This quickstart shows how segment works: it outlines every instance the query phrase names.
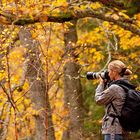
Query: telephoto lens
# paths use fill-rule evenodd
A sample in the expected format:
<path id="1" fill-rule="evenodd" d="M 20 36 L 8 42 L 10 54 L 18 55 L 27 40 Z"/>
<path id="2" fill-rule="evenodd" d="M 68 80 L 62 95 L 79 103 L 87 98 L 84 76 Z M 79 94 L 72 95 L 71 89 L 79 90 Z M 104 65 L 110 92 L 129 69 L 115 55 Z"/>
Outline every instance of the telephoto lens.
<path id="1" fill-rule="evenodd" d="M 108 71 L 106 69 L 105 71 L 99 72 L 87 72 L 87 75 L 86 76 L 88 80 L 92 80 L 97 79 L 100 77 L 103 79 L 109 80 L 110 78 L 108 74 Z"/>
<path id="2" fill-rule="evenodd" d="M 101 73 L 98 72 L 87 72 L 87 75 L 86 76 L 88 80 L 98 79 L 99 78 L 99 74 Z"/>

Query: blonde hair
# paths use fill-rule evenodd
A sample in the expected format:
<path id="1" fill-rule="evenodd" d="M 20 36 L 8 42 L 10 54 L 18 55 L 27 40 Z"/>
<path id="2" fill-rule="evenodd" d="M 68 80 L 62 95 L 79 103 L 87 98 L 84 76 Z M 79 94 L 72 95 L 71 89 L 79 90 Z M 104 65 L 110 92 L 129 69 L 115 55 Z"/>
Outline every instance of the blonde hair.
<path id="1" fill-rule="evenodd" d="M 124 63 L 122 61 L 118 60 L 113 60 L 115 61 L 110 62 L 108 66 L 109 68 L 114 70 L 118 72 L 121 76 L 127 75 L 131 75 L 132 73 L 132 71 L 128 69 Z"/>

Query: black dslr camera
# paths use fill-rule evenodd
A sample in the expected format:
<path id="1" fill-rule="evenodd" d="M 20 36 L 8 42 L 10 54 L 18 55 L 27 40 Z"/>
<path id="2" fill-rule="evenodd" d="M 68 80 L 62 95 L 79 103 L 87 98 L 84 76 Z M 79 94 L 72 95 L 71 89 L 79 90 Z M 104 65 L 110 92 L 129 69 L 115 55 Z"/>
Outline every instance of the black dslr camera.
<path id="1" fill-rule="evenodd" d="M 87 72 L 87 75 L 86 76 L 88 80 L 92 80 L 100 78 L 99 77 L 99 75 L 102 79 L 106 80 L 110 80 L 110 78 L 108 73 L 109 73 L 106 69 L 105 71 L 99 72 Z"/>

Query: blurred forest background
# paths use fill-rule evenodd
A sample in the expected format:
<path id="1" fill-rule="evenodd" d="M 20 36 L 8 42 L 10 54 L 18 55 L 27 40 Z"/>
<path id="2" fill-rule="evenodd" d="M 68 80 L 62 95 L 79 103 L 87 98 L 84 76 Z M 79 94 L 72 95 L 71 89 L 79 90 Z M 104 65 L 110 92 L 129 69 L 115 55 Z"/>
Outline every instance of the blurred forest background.
<path id="1" fill-rule="evenodd" d="M 117 59 L 121 60 L 134 72 L 130 79 L 132 83 L 136 84 L 140 90 L 140 13 L 140 0 L 1 0 L 0 3 L 0 140 L 101 140 L 101 132 L 100 132 L 103 113 L 103 107 L 95 105 L 94 99 L 95 89 L 99 80 L 86 80 L 86 74 L 89 70 L 95 72 L 105 69 L 107 65 L 111 60 Z M 140 132 L 129 135 L 131 140 L 140 140 Z"/>

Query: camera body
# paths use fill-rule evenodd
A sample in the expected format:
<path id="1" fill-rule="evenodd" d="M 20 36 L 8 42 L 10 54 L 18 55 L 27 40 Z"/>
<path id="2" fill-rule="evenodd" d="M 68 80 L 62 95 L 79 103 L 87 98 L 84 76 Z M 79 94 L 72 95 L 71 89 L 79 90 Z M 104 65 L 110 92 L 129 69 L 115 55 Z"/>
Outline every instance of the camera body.
<path id="1" fill-rule="evenodd" d="M 99 76 L 103 79 L 110 80 L 109 73 L 106 69 L 105 71 L 99 72 L 87 72 L 87 75 L 86 76 L 88 80 L 92 80 L 100 78 L 99 77 Z"/>

